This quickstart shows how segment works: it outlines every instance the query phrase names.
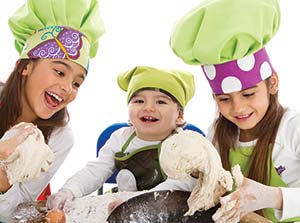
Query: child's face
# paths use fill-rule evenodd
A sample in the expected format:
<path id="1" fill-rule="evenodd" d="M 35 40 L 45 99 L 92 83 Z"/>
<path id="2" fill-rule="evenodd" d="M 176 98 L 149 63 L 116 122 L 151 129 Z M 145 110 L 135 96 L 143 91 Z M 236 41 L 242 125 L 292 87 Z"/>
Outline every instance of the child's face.
<path id="1" fill-rule="evenodd" d="M 269 105 L 269 97 L 270 93 L 268 89 L 265 81 L 261 81 L 260 83 L 253 87 L 242 91 L 235 92 L 228 94 L 216 95 L 215 100 L 219 109 L 219 110 L 224 117 L 234 123 L 239 128 L 243 130 L 247 130 L 251 129 L 257 125 L 262 119 L 266 113 Z"/>
<path id="2" fill-rule="evenodd" d="M 167 95 L 161 92 L 152 90 L 144 90 L 139 92 L 134 96 L 131 99 L 128 105 L 129 118 L 134 127 L 135 127 L 137 136 L 144 140 L 153 141 L 157 141 L 162 140 L 168 136 L 177 126 L 177 124 L 182 124 L 183 120 L 182 114 L 179 110 L 178 105 Z"/>
<path id="3" fill-rule="evenodd" d="M 86 75 L 85 69 L 76 63 L 63 59 L 41 59 L 36 62 L 30 62 L 24 70 L 23 69 L 22 75 L 27 76 L 24 86 L 23 97 L 22 95 L 23 111 L 21 118 L 26 121 L 32 121 L 38 117 L 44 119 L 48 119 L 57 112 L 65 107 L 76 98 L 80 85 L 82 84 Z"/>

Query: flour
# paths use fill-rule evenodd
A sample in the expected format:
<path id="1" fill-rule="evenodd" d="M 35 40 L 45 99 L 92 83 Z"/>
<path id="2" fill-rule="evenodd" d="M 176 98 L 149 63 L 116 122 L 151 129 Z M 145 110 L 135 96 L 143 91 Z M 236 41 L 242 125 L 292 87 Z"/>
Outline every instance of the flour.
<path id="1" fill-rule="evenodd" d="M 75 200 L 67 202 L 65 205 L 64 210 L 66 217 L 66 223 L 105 223 L 111 211 L 109 207 L 111 202 L 120 201 L 120 203 L 127 200 L 132 197 L 137 196 L 143 192 L 118 192 L 116 193 L 109 193 L 98 196 L 88 196 L 80 198 L 76 198 Z"/>

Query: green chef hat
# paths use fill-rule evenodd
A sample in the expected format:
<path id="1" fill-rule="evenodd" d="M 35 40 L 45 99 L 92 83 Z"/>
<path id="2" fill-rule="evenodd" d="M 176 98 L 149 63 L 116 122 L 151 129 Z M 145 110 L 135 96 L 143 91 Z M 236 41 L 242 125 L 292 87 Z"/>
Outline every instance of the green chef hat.
<path id="1" fill-rule="evenodd" d="M 261 49 L 267 44 L 277 31 L 280 23 L 280 10 L 277 0 L 205 0 L 197 7 L 188 13 L 175 24 L 170 40 L 170 45 L 174 52 L 188 64 L 218 64 L 242 58 L 248 55 L 252 54 Z"/>
<path id="2" fill-rule="evenodd" d="M 79 64 L 88 70 L 89 58 L 95 57 L 98 46 L 98 39 L 104 32 L 104 25 L 100 13 L 97 0 L 27 0 L 25 4 L 19 8 L 9 20 L 9 25 L 15 38 L 15 46 L 21 58 L 58 58 L 71 60 Z"/>
<path id="3" fill-rule="evenodd" d="M 134 93 L 141 89 L 148 88 L 156 88 L 161 89 L 169 93 L 174 96 L 181 105 L 184 108 L 189 100 L 192 98 L 195 92 L 194 76 L 189 72 L 185 71 L 173 70 L 167 70 L 144 66 L 138 66 L 118 75 L 118 83 L 121 89 L 128 92 L 127 102 L 129 102 Z"/>

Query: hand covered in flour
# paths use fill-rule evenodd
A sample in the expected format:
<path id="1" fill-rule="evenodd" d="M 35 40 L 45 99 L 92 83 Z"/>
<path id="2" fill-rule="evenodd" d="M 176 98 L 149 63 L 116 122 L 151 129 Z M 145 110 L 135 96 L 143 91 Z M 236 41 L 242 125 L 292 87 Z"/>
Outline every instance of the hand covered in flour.
<path id="1" fill-rule="evenodd" d="M 72 192 L 68 189 L 60 189 L 58 192 L 48 197 L 46 205 L 48 209 L 58 209 L 63 210 L 64 207 L 66 202 L 71 201 L 74 199 L 74 196 Z"/>
<path id="2" fill-rule="evenodd" d="M 16 147 L 25 141 L 29 135 L 33 134 L 35 130 L 36 128 L 38 128 L 31 123 L 20 123 L 7 131 L 0 140 L 0 160 L 4 160 L 7 162 L 11 162 L 15 160 L 18 156 L 16 152 L 14 156 L 8 157 L 15 151 Z M 7 160 L 8 158 L 9 157 L 9 160 Z"/>
<path id="3" fill-rule="evenodd" d="M 220 199 L 221 206 L 213 216 L 213 220 L 217 223 L 234 223 L 239 222 L 241 217 L 250 212 L 260 210 L 265 208 L 269 208 L 282 209 L 282 196 L 280 188 L 268 186 L 262 184 L 248 178 L 244 177 L 242 184 L 236 191 Z"/>

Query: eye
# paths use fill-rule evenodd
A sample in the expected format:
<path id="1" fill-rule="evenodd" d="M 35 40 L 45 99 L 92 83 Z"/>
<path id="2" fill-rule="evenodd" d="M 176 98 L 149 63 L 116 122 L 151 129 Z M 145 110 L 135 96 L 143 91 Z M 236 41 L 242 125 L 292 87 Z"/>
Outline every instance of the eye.
<path id="1" fill-rule="evenodd" d="M 136 99 L 132 100 L 132 103 L 140 103 L 138 104 L 144 103 L 144 100 L 140 99 Z"/>
<path id="2" fill-rule="evenodd" d="M 221 97 L 217 99 L 219 100 L 217 101 L 222 102 L 228 102 L 230 99 L 226 97 Z"/>
<path id="3" fill-rule="evenodd" d="M 163 100 L 157 100 L 157 104 L 167 104 L 167 102 Z"/>
<path id="4" fill-rule="evenodd" d="M 64 76 L 64 72 L 63 72 L 59 70 L 56 70 L 55 68 L 55 73 L 59 76 Z"/>
<path id="5" fill-rule="evenodd" d="M 243 96 L 248 97 L 250 97 L 254 95 L 256 93 L 252 92 L 250 93 L 244 93 Z"/>
<path id="6" fill-rule="evenodd" d="M 81 83 L 77 82 L 73 82 L 73 86 L 75 86 L 75 88 L 79 88 L 81 85 Z"/>

